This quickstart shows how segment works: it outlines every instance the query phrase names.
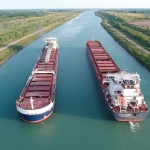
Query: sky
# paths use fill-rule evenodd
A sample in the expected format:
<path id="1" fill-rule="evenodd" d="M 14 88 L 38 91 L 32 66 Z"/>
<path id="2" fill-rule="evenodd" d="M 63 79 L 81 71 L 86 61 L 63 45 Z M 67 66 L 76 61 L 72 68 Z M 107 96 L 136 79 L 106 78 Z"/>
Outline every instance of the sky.
<path id="1" fill-rule="evenodd" d="M 0 0 L 0 9 L 52 9 L 59 8 L 63 9 L 68 8 L 89 8 L 94 8 L 98 9 L 103 8 L 150 8 L 150 0 Z"/>

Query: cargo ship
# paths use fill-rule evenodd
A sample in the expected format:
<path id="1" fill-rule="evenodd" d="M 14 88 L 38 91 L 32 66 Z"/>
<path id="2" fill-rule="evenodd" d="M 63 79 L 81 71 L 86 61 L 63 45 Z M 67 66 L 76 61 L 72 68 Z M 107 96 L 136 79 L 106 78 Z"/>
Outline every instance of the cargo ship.
<path id="1" fill-rule="evenodd" d="M 144 97 L 140 89 L 140 77 L 138 73 L 128 73 L 125 71 L 121 71 L 114 61 L 107 52 L 99 41 L 92 40 L 86 42 L 86 49 L 88 57 L 97 81 L 98 83 L 99 90 L 102 97 L 102 99 L 107 109 L 117 121 L 126 121 L 130 122 L 141 121 L 145 119 L 147 117 L 148 113 L 148 108 L 144 99 Z"/>
<path id="2" fill-rule="evenodd" d="M 30 123 L 35 123 L 40 122 L 48 118 L 52 113 L 54 109 L 55 103 L 55 95 L 56 85 L 57 73 L 58 61 L 59 49 L 58 42 L 57 38 L 53 37 L 48 37 L 44 39 L 44 41 L 45 45 L 36 63 L 35 64 L 30 76 L 29 77 L 23 90 L 19 98 L 16 102 L 16 107 L 20 117 L 23 120 Z"/>

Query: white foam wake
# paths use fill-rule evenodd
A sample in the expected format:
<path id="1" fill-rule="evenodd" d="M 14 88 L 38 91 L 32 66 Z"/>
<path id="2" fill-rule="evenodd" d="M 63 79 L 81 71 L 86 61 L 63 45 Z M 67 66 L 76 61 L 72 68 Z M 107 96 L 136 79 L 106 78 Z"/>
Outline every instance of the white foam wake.
<path id="1" fill-rule="evenodd" d="M 131 131 L 136 132 L 138 130 L 140 130 L 140 126 L 138 122 L 132 123 L 134 122 L 129 122 Z"/>

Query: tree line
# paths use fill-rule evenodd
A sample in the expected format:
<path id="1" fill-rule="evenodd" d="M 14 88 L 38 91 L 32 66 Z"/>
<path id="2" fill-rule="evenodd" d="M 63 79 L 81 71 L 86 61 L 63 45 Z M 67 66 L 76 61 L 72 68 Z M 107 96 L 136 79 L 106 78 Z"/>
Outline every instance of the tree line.
<path id="1" fill-rule="evenodd" d="M 127 23 L 121 18 L 116 18 L 118 17 L 113 18 L 110 14 L 109 17 L 107 14 L 99 12 L 95 12 L 96 15 L 101 17 L 102 19 L 103 20 L 101 24 L 120 45 L 124 48 L 134 57 L 143 65 L 150 70 L 150 54 L 147 54 L 139 49 L 128 41 L 123 37 L 118 34 L 109 26 L 108 25 L 106 22 L 109 20 L 109 23 L 115 27 L 115 23 L 117 22 L 118 23 L 117 27 L 119 28 L 118 26 L 120 25 L 120 29 L 123 25 L 124 27 Z M 144 35 L 148 36 L 149 33 L 145 33 Z M 123 21 L 119 24 L 119 22 L 115 20 Z M 124 33 L 129 30 L 129 29 L 125 30 L 124 29 Z M 133 30 L 129 31 L 132 32 L 132 31 Z M 121 28 L 120 30 L 122 30 Z M 138 38 L 137 36 L 136 38 Z M 130 24 L 129 25 L 130 27 Z M 128 28 L 128 25 L 127 26 Z M 131 28 L 132 30 L 132 27 Z"/>
<path id="2" fill-rule="evenodd" d="M 109 13 L 103 12 L 97 12 L 98 15 L 101 15 L 105 17 L 109 23 L 110 24 L 115 28 L 119 30 L 124 33 L 124 34 L 130 38 L 131 38 L 144 47 L 150 51 L 150 32 L 149 28 L 145 29 L 138 27 L 127 22 L 122 18 L 115 16 Z"/>
<path id="3" fill-rule="evenodd" d="M 17 39 L 34 32 L 39 30 L 44 27 L 48 26 L 54 23 L 63 21 L 65 19 L 70 16 L 74 13 L 77 13 L 77 11 L 59 10 L 60 11 L 54 10 L 53 11 L 47 10 L 43 10 L 45 11 L 39 10 L 30 11 L 28 10 L 25 11 L 21 10 L 15 10 L 13 11 L 0 11 L 0 47 L 4 46 L 8 41 Z"/>

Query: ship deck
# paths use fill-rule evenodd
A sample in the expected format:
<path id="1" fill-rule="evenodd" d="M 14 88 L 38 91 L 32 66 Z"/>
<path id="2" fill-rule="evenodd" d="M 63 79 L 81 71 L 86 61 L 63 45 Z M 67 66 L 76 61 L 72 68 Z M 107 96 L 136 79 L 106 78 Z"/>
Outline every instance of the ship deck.
<path id="1" fill-rule="evenodd" d="M 133 101 L 130 102 L 128 101 L 127 110 L 125 106 L 124 108 L 125 102 L 125 100 L 123 96 L 120 96 L 121 100 L 121 105 L 114 105 L 112 102 L 112 98 L 110 94 L 109 93 L 108 87 L 109 85 L 109 80 L 107 80 L 106 75 L 109 73 L 119 73 L 120 71 L 119 67 L 116 64 L 104 48 L 99 41 L 89 41 L 86 43 L 86 47 L 88 54 L 88 55 L 91 61 L 92 66 L 96 75 L 96 77 L 98 81 L 101 93 L 103 93 L 105 104 L 107 108 L 114 116 L 118 121 L 135 121 L 135 115 L 136 117 L 136 121 L 140 121 L 146 118 L 148 111 L 147 105 L 146 105 L 144 101 L 139 105 L 137 105 L 137 103 Z M 128 87 L 130 87 L 130 89 L 134 89 L 133 85 L 128 83 Z M 123 88 L 127 88 L 122 83 Z M 139 94 L 138 96 L 138 98 L 143 95 Z M 118 96 L 120 92 L 121 91 L 115 91 L 118 92 Z M 115 82 L 114 80 L 112 77 L 112 81 Z M 118 115 L 120 112 L 121 116 Z M 132 96 L 131 98 L 129 100 L 131 100 Z M 111 79 L 111 74 L 110 77 Z M 130 117 L 127 116 L 129 115 Z M 105 97 L 106 95 L 106 99 Z"/>
<path id="2" fill-rule="evenodd" d="M 52 73 L 42 73 L 38 72 L 31 75 L 31 79 L 29 78 L 27 83 L 26 84 L 19 100 L 18 106 L 23 109 L 30 110 L 32 109 L 33 111 L 33 108 L 31 108 L 30 98 L 32 97 L 33 101 L 34 99 L 33 105 L 34 103 L 34 110 L 42 108 L 50 104 L 54 97 L 53 93 L 55 80 L 57 65 L 58 54 L 58 50 L 52 50 L 51 53 L 50 57 L 49 62 L 45 63 L 45 59 L 47 51 L 46 49 L 43 49 L 38 60 L 35 65 L 34 69 L 33 70 L 43 71 L 45 72 L 51 70 L 55 71 L 54 72 L 54 74 Z"/>
<path id="3" fill-rule="evenodd" d="M 116 64 L 110 56 L 106 51 L 99 41 L 89 41 L 86 43 L 87 49 L 92 60 L 97 77 L 98 78 L 100 82 L 102 87 L 105 88 L 109 85 L 105 84 L 107 85 L 102 84 L 103 79 L 105 78 L 107 73 L 115 73 L 120 71 L 119 67 Z"/>

